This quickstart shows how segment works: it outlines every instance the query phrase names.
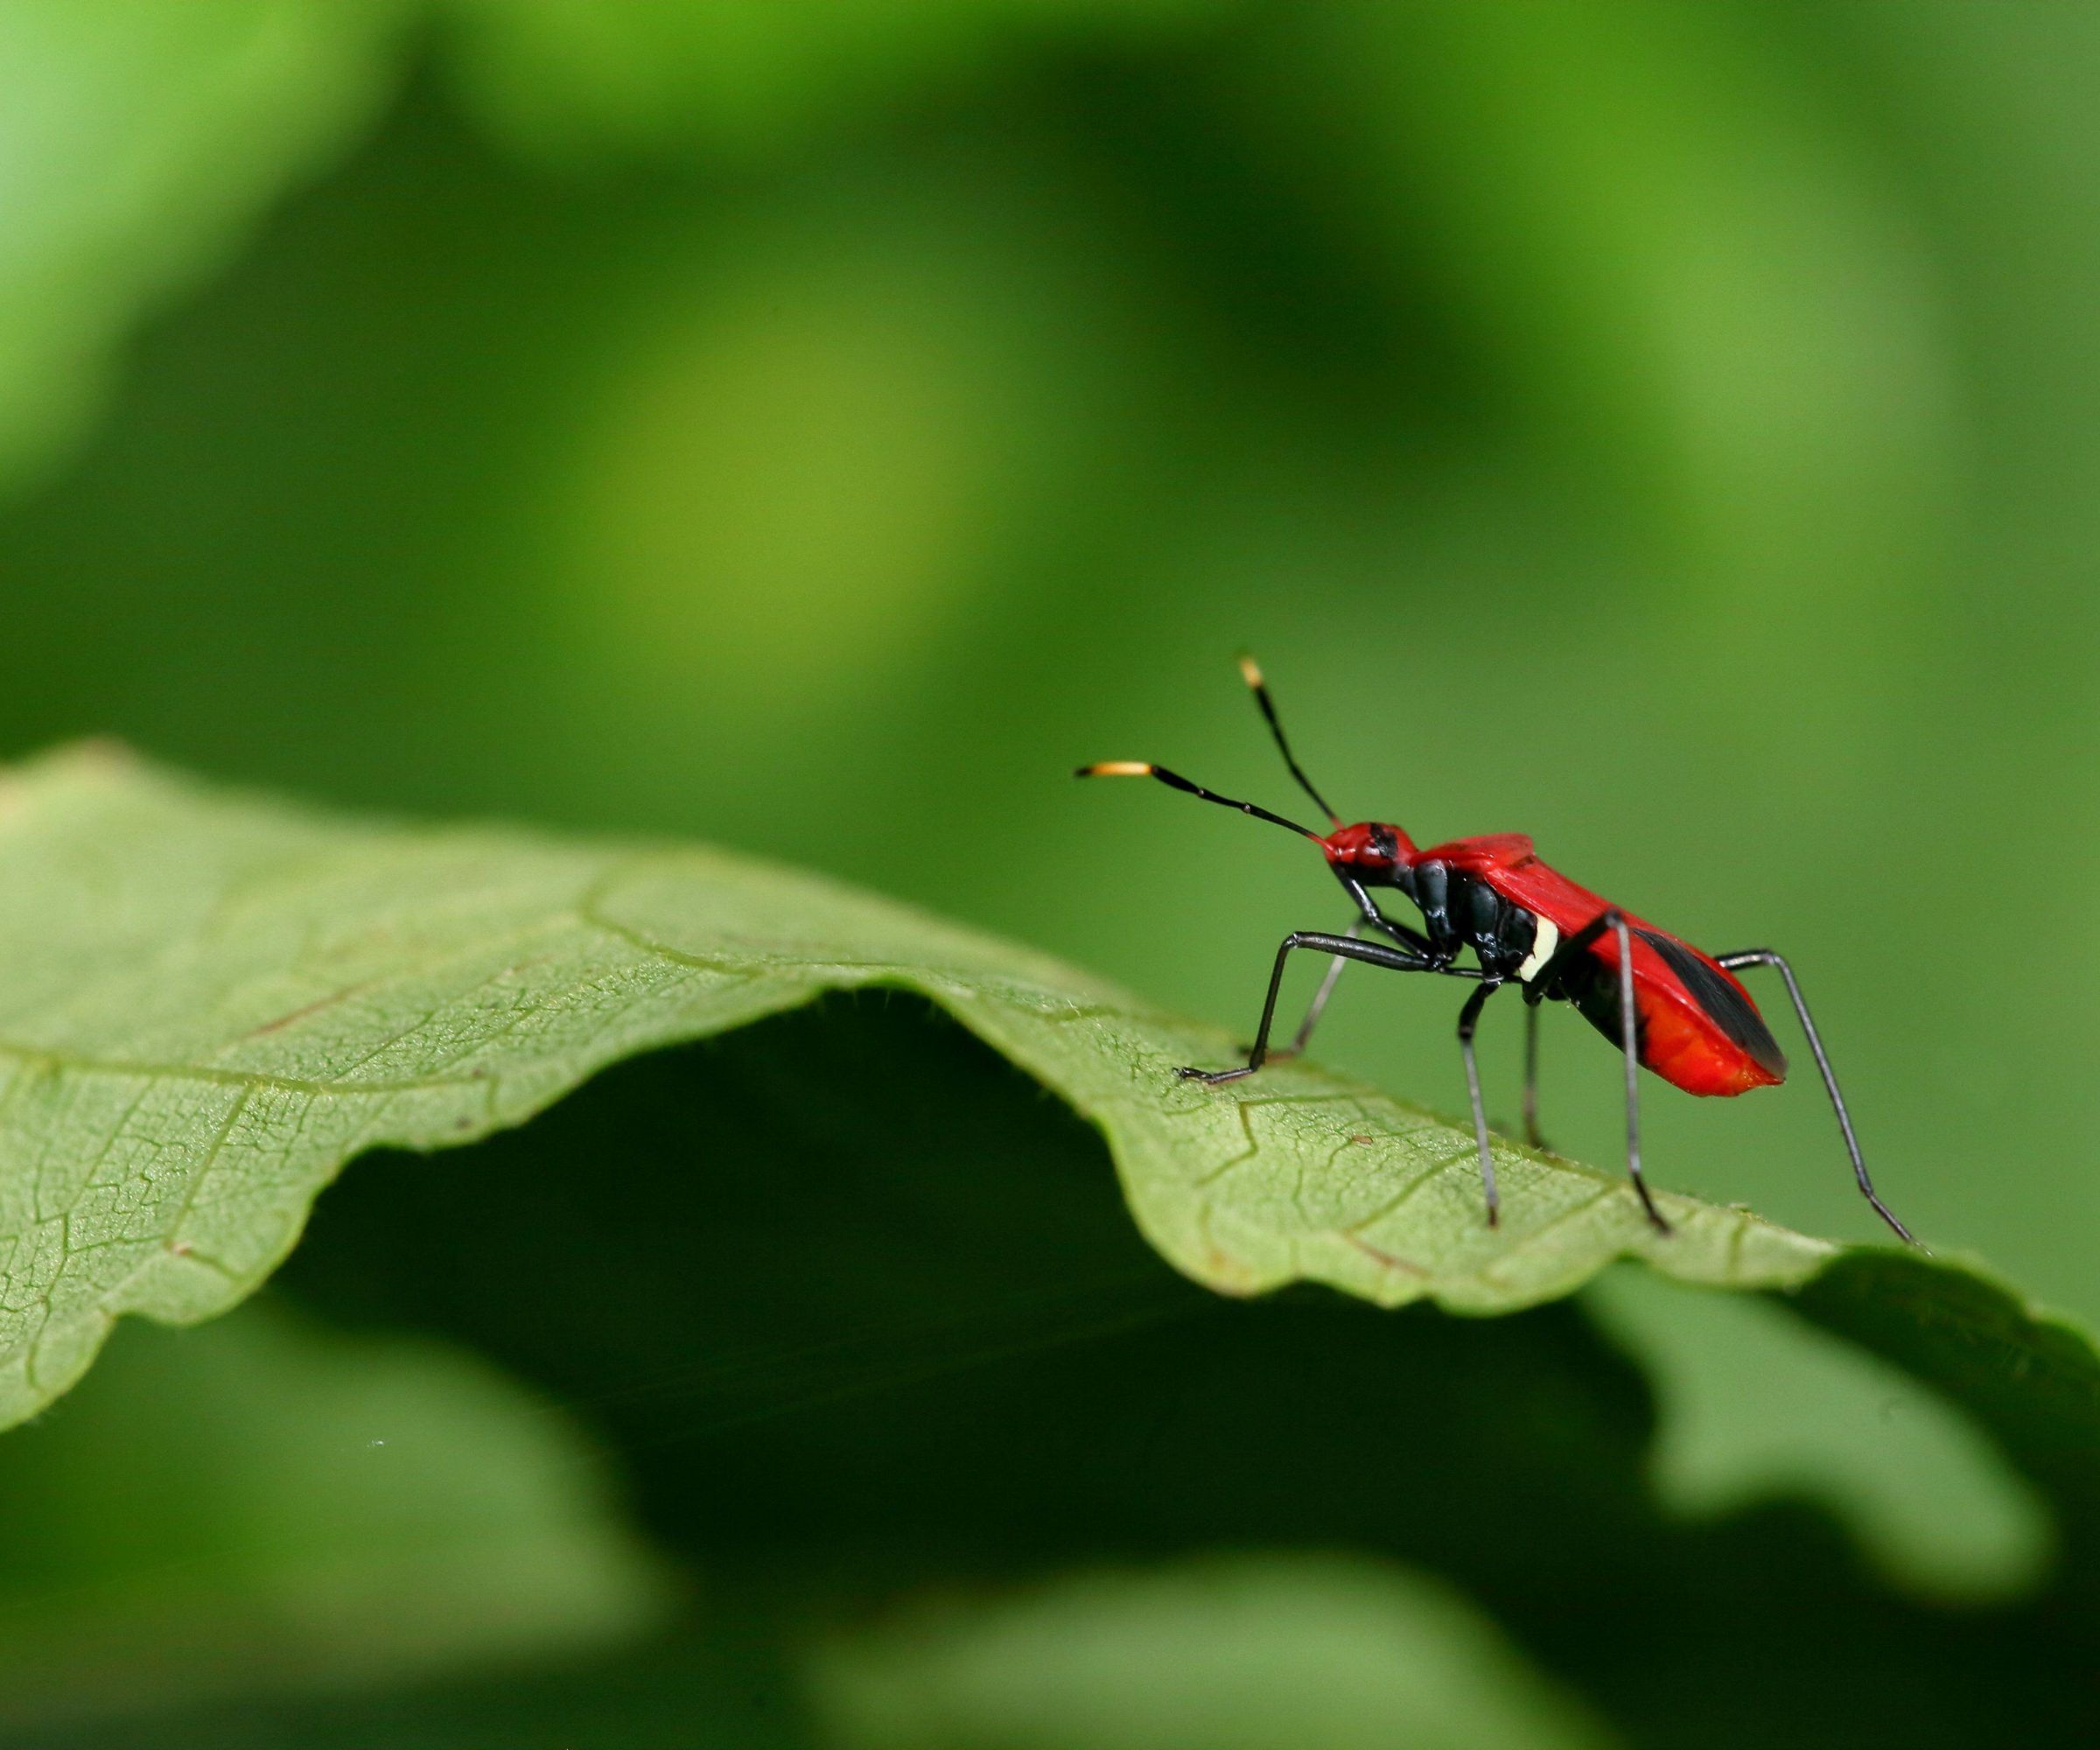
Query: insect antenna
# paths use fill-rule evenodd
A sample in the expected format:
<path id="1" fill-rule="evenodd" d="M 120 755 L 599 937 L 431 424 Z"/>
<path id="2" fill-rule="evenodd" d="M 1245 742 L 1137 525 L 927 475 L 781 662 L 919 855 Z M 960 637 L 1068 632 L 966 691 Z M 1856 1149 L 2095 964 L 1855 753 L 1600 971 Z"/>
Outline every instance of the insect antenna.
<path id="1" fill-rule="evenodd" d="M 1242 676 L 1252 692 L 1284 761 L 1295 780 L 1337 829 L 1342 825 L 1341 818 L 1312 784 L 1297 761 L 1289 745 L 1259 666 L 1251 655 L 1243 654 L 1238 659 Z"/>
<path id="2" fill-rule="evenodd" d="M 1149 776 L 1172 788 L 1211 802 L 1230 808 L 1322 844 L 1322 836 L 1307 828 L 1252 803 L 1221 795 L 1168 769 L 1149 762 L 1124 761 L 1104 761 L 1078 767 L 1074 775 L 1082 778 L 1103 776 Z"/>

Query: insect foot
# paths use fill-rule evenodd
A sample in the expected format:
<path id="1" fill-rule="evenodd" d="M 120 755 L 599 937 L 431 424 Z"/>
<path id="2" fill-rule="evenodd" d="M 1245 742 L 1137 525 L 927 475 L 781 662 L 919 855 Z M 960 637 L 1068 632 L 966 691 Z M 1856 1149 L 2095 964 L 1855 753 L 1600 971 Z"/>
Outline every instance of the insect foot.
<path id="1" fill-rule="evenodd" d="M 1217 1072 L 1207 1072 L 1197 1067 L 1185 1066 L 1177 1068 L 1175 1074 L 1179 1079 L 1200 1081 L 1209 1086 L 1216 1086 L 1242 1079 L 1256 1073 L 1252 1067 L 1242 1067 Z"/>

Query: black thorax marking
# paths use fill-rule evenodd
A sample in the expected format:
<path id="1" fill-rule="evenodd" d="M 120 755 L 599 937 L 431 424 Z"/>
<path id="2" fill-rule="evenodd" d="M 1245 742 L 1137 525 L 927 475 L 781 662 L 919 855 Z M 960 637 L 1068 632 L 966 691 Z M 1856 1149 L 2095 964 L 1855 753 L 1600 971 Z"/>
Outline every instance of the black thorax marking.
<path id="1" fill-rule="evenodd" d="M 1544 963 L 1544 956 L 1534 955 L 1541 935 L 1541 922 L 1530 911 L 1505 898 L 1480 878 L 1433 859 L 1413 866 L 1410 896 L 1423 914 L 1425 933 L 1438 958 L 1451 959 L 1470 947 L 1487 976 L 1499 981 L 1534 975 Z"/>

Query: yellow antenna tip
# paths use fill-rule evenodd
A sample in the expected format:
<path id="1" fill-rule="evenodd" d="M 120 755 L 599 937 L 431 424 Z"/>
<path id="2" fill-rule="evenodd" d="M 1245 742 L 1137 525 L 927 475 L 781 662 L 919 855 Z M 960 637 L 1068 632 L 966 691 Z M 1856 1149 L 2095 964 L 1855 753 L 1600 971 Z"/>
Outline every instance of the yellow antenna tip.
<path id="1" fill-rule="evenodd" d="M 1242 654 L 1237 659 L 1240 671 L 1246 684 L 1252 690 L 1260 690 L 1264 684 L 1264 675 L 1258 664 L 1251 654 Z"/>
<path id="2" fill-rule="evenodd" d="M 1081 777 L 1101 776 L 1150 776 L 1153 769 L 1150 763 L 1131 761 L 1104 761 L 1080 767 L 1074 774 Z"/>

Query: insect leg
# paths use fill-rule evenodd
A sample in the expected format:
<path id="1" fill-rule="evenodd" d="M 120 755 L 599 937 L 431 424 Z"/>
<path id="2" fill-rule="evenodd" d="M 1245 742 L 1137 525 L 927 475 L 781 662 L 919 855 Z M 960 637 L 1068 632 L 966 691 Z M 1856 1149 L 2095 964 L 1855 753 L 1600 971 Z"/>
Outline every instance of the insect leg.
<path id="1" fill-rule="evenodd" d="M 1788 964 L 1780 954 L 1769 949 L 1747 949 L 1716 956 L 1716 963 L 1731 971 L 1754 966 L 1768 966 L 1778 970 L 1784 983 L 1838 1119 L 1859 1189 L 1879 1215 L 1905 1242 L 1926 1250 L 1876 1194 L 1862 1156 L 1842 1093 L 1802 991 Z"/>
<path id="2" fill-rule="evenodd" d="M 1479 1017 L 1488 997 L 1500 986 L 1499 982 L 1482 982 L 1468 997 L 1460 1012 L 1457 1029 L 1466 1070 L 1487 1209 L 1488 1225 L 1499 1226 L 1499 1198 L 1474 1041 Z"/>
<path id="3" fill-rule="evenodd" d="M 1342 884 L 1358 906 L 1364 922 L 1378 930 L 1403 948 L 1425 958 L 1437 958 L 1428 937 L 1408 926 L 1387 916 L 1379 907 L 1362 882 L 1354 878 L 1345 877 Z"/>
<path id="4" fill-rule="evenodd" d="M 1672 1227 L 1656 1207 L 1642 1173 L 1640 1145 L 1637 1020 L 1629 929 L 1622 914 L 1614 907 L 1603 914 L 1601 920 L 1614 933 L 1617 943 L 1622 1051 L 1625 1059 L 1628 1172 L 1649 1222 L 1660 1232 L 1670 1235 Z"/>
<path id="5" fill-rule="evenodd" d="M 1278 948 L 1257 1032 L 1246 1065 L 1224 1071 L 1207 1072 L 1194 1067 L 1182 1067 L 1175 1072 L 1184 1079 L 1199 1079 L 1212 1086 L 1239 1080 L 1257 1071 L 1269 1057 L 1268 1044 L 1279 991 L 1289 956 L 1295 950 L 1306 949 L 1402 971 L 1453 972 L 1452 969 L 1422 956 L 1344 935 L 1301 930 L 1288 935 Z M 1465 972 L 1454 976 L 1473 976 L 1479 975 Z"/>
<path id="6" fill-rule="evenodd" d="M 1544 1150 L 1547 1145 L 1540 1132 L 1537 1118 L 1538 1025 L 1541 1003 L 1527 993 L 1522 1117 L 1526 1141 L 1531 1148 Z"/>
<path id="7" fill-rule="evenodd" d="M 1639 1117 L 1639 1036 L 1629 928 L 1621 912 L 1610 906 L 1562 942 L 1548 962 L 1530 981 L 1534 987 L 1550 990 L 1559 971 L 1611 931 L 1616 937 L 1621 1046 L 1626 1063 L 1626 1087 L 1628 1172 L 1647 1216 L 1658 1231 L 1667 1234 L 1673 1230 L 1653 1200 L 1642 1170 Z"/>
<path id="8" fill-rule="evenodd" d="M 1334 956 L 1288 1047 L 1270 1051 L 1265 1060 L 1272 1063 L 1300 1055 L 1306 1049 L 1341 973 L 1348 962 L 1342 956 Z M 1358 940 L 1369 920 L 1361 917 L 1350 922 L 1345 933 L 1350 938 Z"/>

